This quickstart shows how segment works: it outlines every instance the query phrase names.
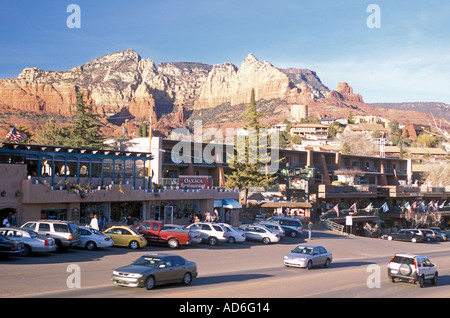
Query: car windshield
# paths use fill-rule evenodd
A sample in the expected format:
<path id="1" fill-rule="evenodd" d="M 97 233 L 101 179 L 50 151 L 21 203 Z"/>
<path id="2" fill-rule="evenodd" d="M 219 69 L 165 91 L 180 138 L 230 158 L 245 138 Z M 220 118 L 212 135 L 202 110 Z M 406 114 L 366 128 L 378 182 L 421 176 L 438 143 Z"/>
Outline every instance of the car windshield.
<path id="1" fill-rule="evenodd" d="M 158 267 L 162 260 L 160 257 L 148 256 L 142 256 L 136 260 L 131 264 L 134 265 L 145 266 L 152 267 Z"/>
<path id="2" fill-rule="evenodd" d="M 313 248 L 311 247 L 301 246 L 297 246 L 292 252 L 296 253 L 305 254 L 311 255 L 313 252 Z"/>

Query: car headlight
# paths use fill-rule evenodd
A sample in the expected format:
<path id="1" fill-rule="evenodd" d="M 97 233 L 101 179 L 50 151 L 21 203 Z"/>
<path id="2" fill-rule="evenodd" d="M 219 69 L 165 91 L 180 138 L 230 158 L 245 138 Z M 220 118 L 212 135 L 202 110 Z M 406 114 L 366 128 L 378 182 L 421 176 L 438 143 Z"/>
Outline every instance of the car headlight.
<path id="1" fill-rule="evenodd" d="M 134 274 L 130 273 L 129 275 L 128 273 L 128 277 L 133 278 L 140 278 L 143 276 L 140 274 Z"/>

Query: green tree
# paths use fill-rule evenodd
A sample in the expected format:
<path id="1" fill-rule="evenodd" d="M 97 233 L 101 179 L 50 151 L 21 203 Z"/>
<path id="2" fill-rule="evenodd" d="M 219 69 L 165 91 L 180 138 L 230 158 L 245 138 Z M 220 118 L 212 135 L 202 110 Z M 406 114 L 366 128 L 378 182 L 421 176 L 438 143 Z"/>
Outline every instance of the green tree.
<path id="1" fill-rule="evenodd" d="M 75 115 L 70 128 L 70 136 L 67 141 L 68 146 L 84 148 L 103 149 L 104 145 L 104 140 L 105 138 L 101 132 L 102 125 L 99 120 L 100 115 L 94 114 L 92 104 L 87 105 L 84 101 L 83 94 L 77 92 L 77 101 L 75 105 Z"/>
<path id="2" fill-rule="evenodd" d="M 260 151 L 265 145 L 260 145 L 260 127 L 261 129 L 260 119 L 264 115 L 257 111 L 255 99 L 254 90 L 252 90 L 250 103 L 247 107 L 243 117 L 245 121 L 244 127 L 250 132 L 248 138 L 245 138 L 244 144 L 235 146 L 235 154 L 233 162 L 228 164 L 231 169 L 231 173 L 227 175 L 225 185 L 229 188 L 233 188 L 237 187 L 244 192 L 244 204 L 247 204 L 248 189 L 252 186 L 269 186 L 277 179 L 276 175 L 267 172 L 265 161 L 268 158 L 263 158 Z M 238 137 L 238 142 L 241 140 Z M 266 156 L 270 156 L 268 153 Z"/>
<path id="3" fill-rule="evenodd" d="M 63 146 L 67 145 L 70 134 L 69 130 L 65 127 L 59 127 L 56 125 L 56 121 L 52 116 L 47 122 L 41 129 L 37 129 L 35 133 L 35 142 L 42 145 Z"/>

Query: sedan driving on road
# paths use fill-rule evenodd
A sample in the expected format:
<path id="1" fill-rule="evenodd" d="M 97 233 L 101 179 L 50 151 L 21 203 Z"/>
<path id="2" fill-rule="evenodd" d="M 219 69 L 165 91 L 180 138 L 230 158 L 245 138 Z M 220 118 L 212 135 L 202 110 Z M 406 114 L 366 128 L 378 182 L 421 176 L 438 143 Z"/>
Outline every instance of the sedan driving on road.
<path id="1" fill-rule="evenodd" d="M 182 283 L 188 286 L 198 274 L 197 270 L 197 266 L 195 262 L 191 262 L 178 255 L 149 254 L 141 256 L 131 264 L 114 270 L 111 278 L 113 283 L 123 286 L 134 287 L 145 287 L 148 291 L 158 285 L 172 283 Z"/>
<path id="2" fill-rule="evenodd" d="M 328 268 L 332 260 L 332 253 L 326 249 L 322 246 L 306 244 L 298 246 L 283 258 L 283 262 L 285 266 L 290 267 L 300 267 L 310 269 L 314 266 L 321 265 Z"/>

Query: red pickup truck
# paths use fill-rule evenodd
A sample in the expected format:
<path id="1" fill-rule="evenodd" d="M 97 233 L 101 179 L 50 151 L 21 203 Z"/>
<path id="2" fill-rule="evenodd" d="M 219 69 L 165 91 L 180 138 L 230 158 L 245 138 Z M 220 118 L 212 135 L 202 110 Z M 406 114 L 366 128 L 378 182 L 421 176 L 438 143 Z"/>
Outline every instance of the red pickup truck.
<path id="1" fill-rule="evenodd" d="M 177 229 L 171 229 L 169 230 L 163 229 L 163 223 L 158 221 L 150 221 L 144 221 L 134 228 L 140 233 L 143 234 L 146 239 L 149 243 L 164 243 L 168 244 L 172 248 L 176 248 L 180 245 L 190 245 L 190 239 L 189 230 Z"/>

